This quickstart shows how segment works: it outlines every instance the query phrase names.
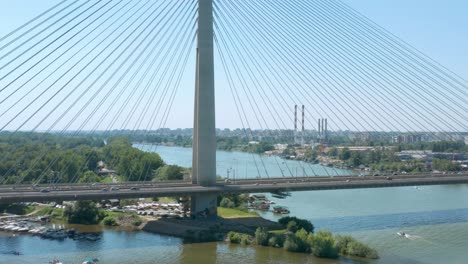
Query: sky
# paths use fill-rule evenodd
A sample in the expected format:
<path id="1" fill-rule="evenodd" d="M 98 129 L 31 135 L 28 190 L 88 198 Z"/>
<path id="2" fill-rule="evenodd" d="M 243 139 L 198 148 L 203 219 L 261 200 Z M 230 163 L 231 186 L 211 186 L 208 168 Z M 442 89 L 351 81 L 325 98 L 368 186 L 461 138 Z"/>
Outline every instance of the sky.
<path id="1" fill-rule="evenodd" d="M 428 0 L 382 0 L 376 1 L 366 0 L 342 0 L 347 4 L 386 29 L 465 79 L 468 79 L 468 18 L 467 14 L 468 8 L 468 2 L 461 0 L 444 1 Z M 0 0 L 0 38 L 30 19 L 60 1 L 46 0 L 37 1 L 29 0 L 22 0 L 10 1 Z M 165 126 L 172 128 L 183 128 L 192 126 L 193 92 L 193 69 L 191 64 L 194 60 L 192 55 L 189 59 L 189 66 L 182 80 L 182 89 L 177 94 L 177 99 Z M 236 106 L 229 91 L 229 86 L 226 76 L 221 73 L 217 75 L 217 128 L 237 128 L 243 126 L 235 110 Z M 333 124 L 335 129 L 353 129 L 352 124 L 343 124 L 332 116 L 328 117 L 337 124 Z M 268 121 L 255 125 L 253 121 L 250 127 L 259 128 L 267 128 L 266 125 L 273 122 L 266 117 Z M 13 129 L 23 121 L 18 119 L 5 129 Z M 328 116 L 318 111 L 310 113 L 314 118 Z M 289 127 L 291 120 L 285 120 L 286 125 L 277 125 L 281 127 Z M 34 128 L 34 123 L 26 125 L 25 129 Z M 223 68 L 219 60 L 216 64 L 217 69 Z M 355 128 L 363 130 L 370 129 L 363 126 Z M 292 110 L 293 101 L 286 107 Z M 48 126 L 41 126 L 38 128 L 44 130 Z M 307 105 L 307 109 L 311 109 L 312 106 Z M 310 126 L 315 123 L 310 121 Z M 51 121 L 45 124 L 50 125 Z M 91 130 L 91 126 L 86 128 Z M 8 115 L 2 119 L 8 118 Z"/>

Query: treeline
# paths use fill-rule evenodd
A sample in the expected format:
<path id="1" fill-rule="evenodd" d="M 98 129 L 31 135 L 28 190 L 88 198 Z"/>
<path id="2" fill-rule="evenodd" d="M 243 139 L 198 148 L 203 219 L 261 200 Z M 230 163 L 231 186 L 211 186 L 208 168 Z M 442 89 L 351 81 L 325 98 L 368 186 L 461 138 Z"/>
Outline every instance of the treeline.
<path id="1" fill-rule="evenodd" d="M 158 169 L 164 167 L 164 163 L 158 154 L 145 152 L 132 147 L 131 141 L 124 137 L 110 138 L 105 145 L 101 139 L 67 137 L 51 134 L 29 133 L 2 133 L 0 137 L 0 176 L 4 184 L 25 183 L 53 183 L 76 182 L 95 182 L 103 179 L 97 176 L 99 161 L 103 161 L 108 169 L 114 170 L 123 179 L 133 181 L 146 179 L 151 181 L 157 174 Z"/>
<path id="2" fill-rule="evenodd" d="M 400 160 L 398 156 L 396 156 L 394 151 L 390 149 L 383 150 L 379 149 L 372 151 L 352 151 L 346 147 L 340 151 L 336 148 L 331 148 L 329 152 L 328 151 L 328 156 L 338 158 L 341 160 L 346 162 L 349 166 L 356 167 L 362 164 L 362 165 L 369 166 L 373 164 L 399 162 Z"/>
<path id="3" fill-rule="evenodd" d="M 427 150 L 435 152 L 468 152 L 468 145 L 465 144 L 464 141 L 435 141 L 433 142 L 420 142 L 408 144 L 401 144 L 397 146 L 397 151 L 410 150 Z"/>

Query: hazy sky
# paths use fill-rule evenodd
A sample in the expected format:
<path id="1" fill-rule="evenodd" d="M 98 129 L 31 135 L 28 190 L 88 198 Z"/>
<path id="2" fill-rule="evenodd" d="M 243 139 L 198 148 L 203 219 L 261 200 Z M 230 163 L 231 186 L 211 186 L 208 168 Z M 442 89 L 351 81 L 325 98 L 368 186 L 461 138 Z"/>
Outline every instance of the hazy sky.
<path id="1" fill-rule="evenodd" d="M 443 1 L 429 0 L 342 0 L 347 4 L 426 54 L 463 78 L 468 80 L 468 1 L 460 0 Z M 0 38 L 25 22 L 58 2 L 51 0 L 20 0 L 10 1 L 0 0 Z M 171 113 L 165 126 L 173 128 L 192 126 L 193 90 L 193 55 L 189 59 L 187 69 Z M 224 128 L 236 128 L 242 126 L 235 108 L 227 79 L 222 73 L 217 74 L 217 127 Z M 347 117 L 342 121 L 337 120 L 342 113 L 331 115 L 325 110 L 310 111 L 312 116 L 306 126 L 314 126 L 317 117 L 326 117 L 330 119 L 330 126 L 336 129 L 353 129 L 354 120 L 347 123 Z M 273 128 L 284 127 L 292 128 L 291 115 L 287 118 L 282 117 L 285 122 L 277 124 L 267 117 L 263 123 Z M 20 125 L 25 117 L 20 117 L 5 128 L 11 130 Z M 286 111 L 292 110 L 294 104 L 305 103 L 308 110 L 313 108 L 304 102 L 295 102 L 291 101 L 286 107 Z M 258 125 L 251 119 L 250 127 L 257 127 L 267 128 L 260 120 Z M 46 130 L 54 121 L 47 121 L 37 129 Z M 356 130 L 372 129 L 372 125 L 361 124 Z M 21 129 L 32 129 L 35 125 L 33 120 Z M 403 130 L 416 128 L 405 128 L 403 124 L 396 124 L 395 128 Z M 14 117 L 14 112 L 4 115 L 3 120 Z M 222 65 L 217 61 L 217 72 L 221 71 Z M 246 105 L 247 116 L 252 115 Z M 91 129 L 93 125 L 87 125 L 84 129 Z M 263 110 L 267 112 L 271 110 L 264 106 Z M 79 122 L 71 127 L 77 129 Z M 0 93 L 0 101 L 5 94 Z M 384 124 L 386 120 L 379 120 L 380 123 Z M 462 108 L 461 114 L 466 113 Z M 406 120 L 411 123 L 410 117 Z M 359 110 L 366 111 L 357 106 Z M 120 128 L 117 124 L 114 128 Z M 245 98 L 240 101 L 246 102 Z M 269 103 L 265 102 L 265 106 Z M 2 127 L 4 123 L 0 123 Z"/>

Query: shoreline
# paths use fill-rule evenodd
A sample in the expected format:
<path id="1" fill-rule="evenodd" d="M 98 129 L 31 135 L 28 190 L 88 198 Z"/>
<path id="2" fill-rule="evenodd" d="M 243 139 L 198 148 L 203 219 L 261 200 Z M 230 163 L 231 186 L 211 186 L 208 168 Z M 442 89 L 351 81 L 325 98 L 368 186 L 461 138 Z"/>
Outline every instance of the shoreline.
<path id="1" fill-rule="evenodd" d="M 279 223 L 268 220 L 258 216 L 256 217 L 224 218 L 220 217 L 209 219 L 176 219 L 164 218 L 153 220 L 149 220 L 142 225 L 141 230 L 147 232 L 168 235 L 188 239 L 194 239 L 194 235 L 203 232 L 208 232 L 216 233 L 218 237 L 222 234 L 226 234 L 231 231 L 252 234 L 254 234 L 256 229 L 260 227 L 268 228 L 270 230 L 279 230 L 283 228 Z"/>

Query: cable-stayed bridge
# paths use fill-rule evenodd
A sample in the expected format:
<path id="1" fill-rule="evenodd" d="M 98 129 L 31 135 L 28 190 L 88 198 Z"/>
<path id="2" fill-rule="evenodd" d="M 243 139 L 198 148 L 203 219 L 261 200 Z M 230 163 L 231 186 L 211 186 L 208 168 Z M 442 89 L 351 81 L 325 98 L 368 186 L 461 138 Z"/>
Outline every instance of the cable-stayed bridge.
<path id="1" fill-rule="evenodd" d="M 251 128 L 263 131 L 262 139 L 272 137 L 272 130 L 287 134 L 294 121 L 292 115 L 294 105 L 305 105 L 304 124 L 314 128 L 317 119 L 326 118 L 329 130 L 392 135 L 424 136 L 436 140 L 450 140 L 461 137 L 468 131 L 468 84 L 464 79 L 338 0 L 290 1 L 219 1 L 215 0 L 151 1 L 96 1 L 64 0 L 0 38 L 0 132 L 13 135 L 26 131 L 75 137 L 85 132 L 91 138 L 98 135 L 110 138 L 115 130 L 128 130 L 130 135 L 140 134 L 149 135 L 166 126 L 193 125 L 192 183 L 173 186 L 145 187 L 147 177 L 156 166 L 149 162 L 139 171 L 129 166 L 121 173 L 128 176 L 124 182 L 134 179 L 130 175 L 138 174 L 139 185 L 116 192 L 104 192 L 99 189 L 76 190 L 78 178 L 94 155 L 92 150 L 87 150 L 85 158 L 77 163 L 72 153 L 67 157 L 52 155 L 48 149 L 39 152 L 26 167 L 27 152 L 1 168 L 0 180 L 7 188 L 1 188 L 0 201 L 26 200 L 113 197 L 133 197 L 154 194 L 192 194 L 192 213 L 211 208 L 216 212 L 216 196 L 218 192 L 324 189 L 459 183 L 466 182 L 466 174 L 437 177 L 430 175 L 392 179 L 380 178 L 328 178 L 339 173 L 317 171 L 311 164 L 302 162 L 301 166 L 311 168 L 312 172 L 304 183 L 292 180 L 293 170 L 275 156 L 282 175 L 271 174 L 262 157 L 251 155 L 258 174 L 250 176 L 256 180 L 230 184 L 216 183 L 216 126 L 240 126 L 244 137 L 254 139 Z M 39 186 L 47 182 L 52 187 L 50 192 L 41 192 Z M 280 178 L 274 182 L 262 183 L 262 178 Z M 320 176 L 327 176 L 326 182 L 318 182 Z M 9 159 L 12 154 L 5 153 L 3 160 Z M 149 151 L 158 152 L 156 146 Z"/>

